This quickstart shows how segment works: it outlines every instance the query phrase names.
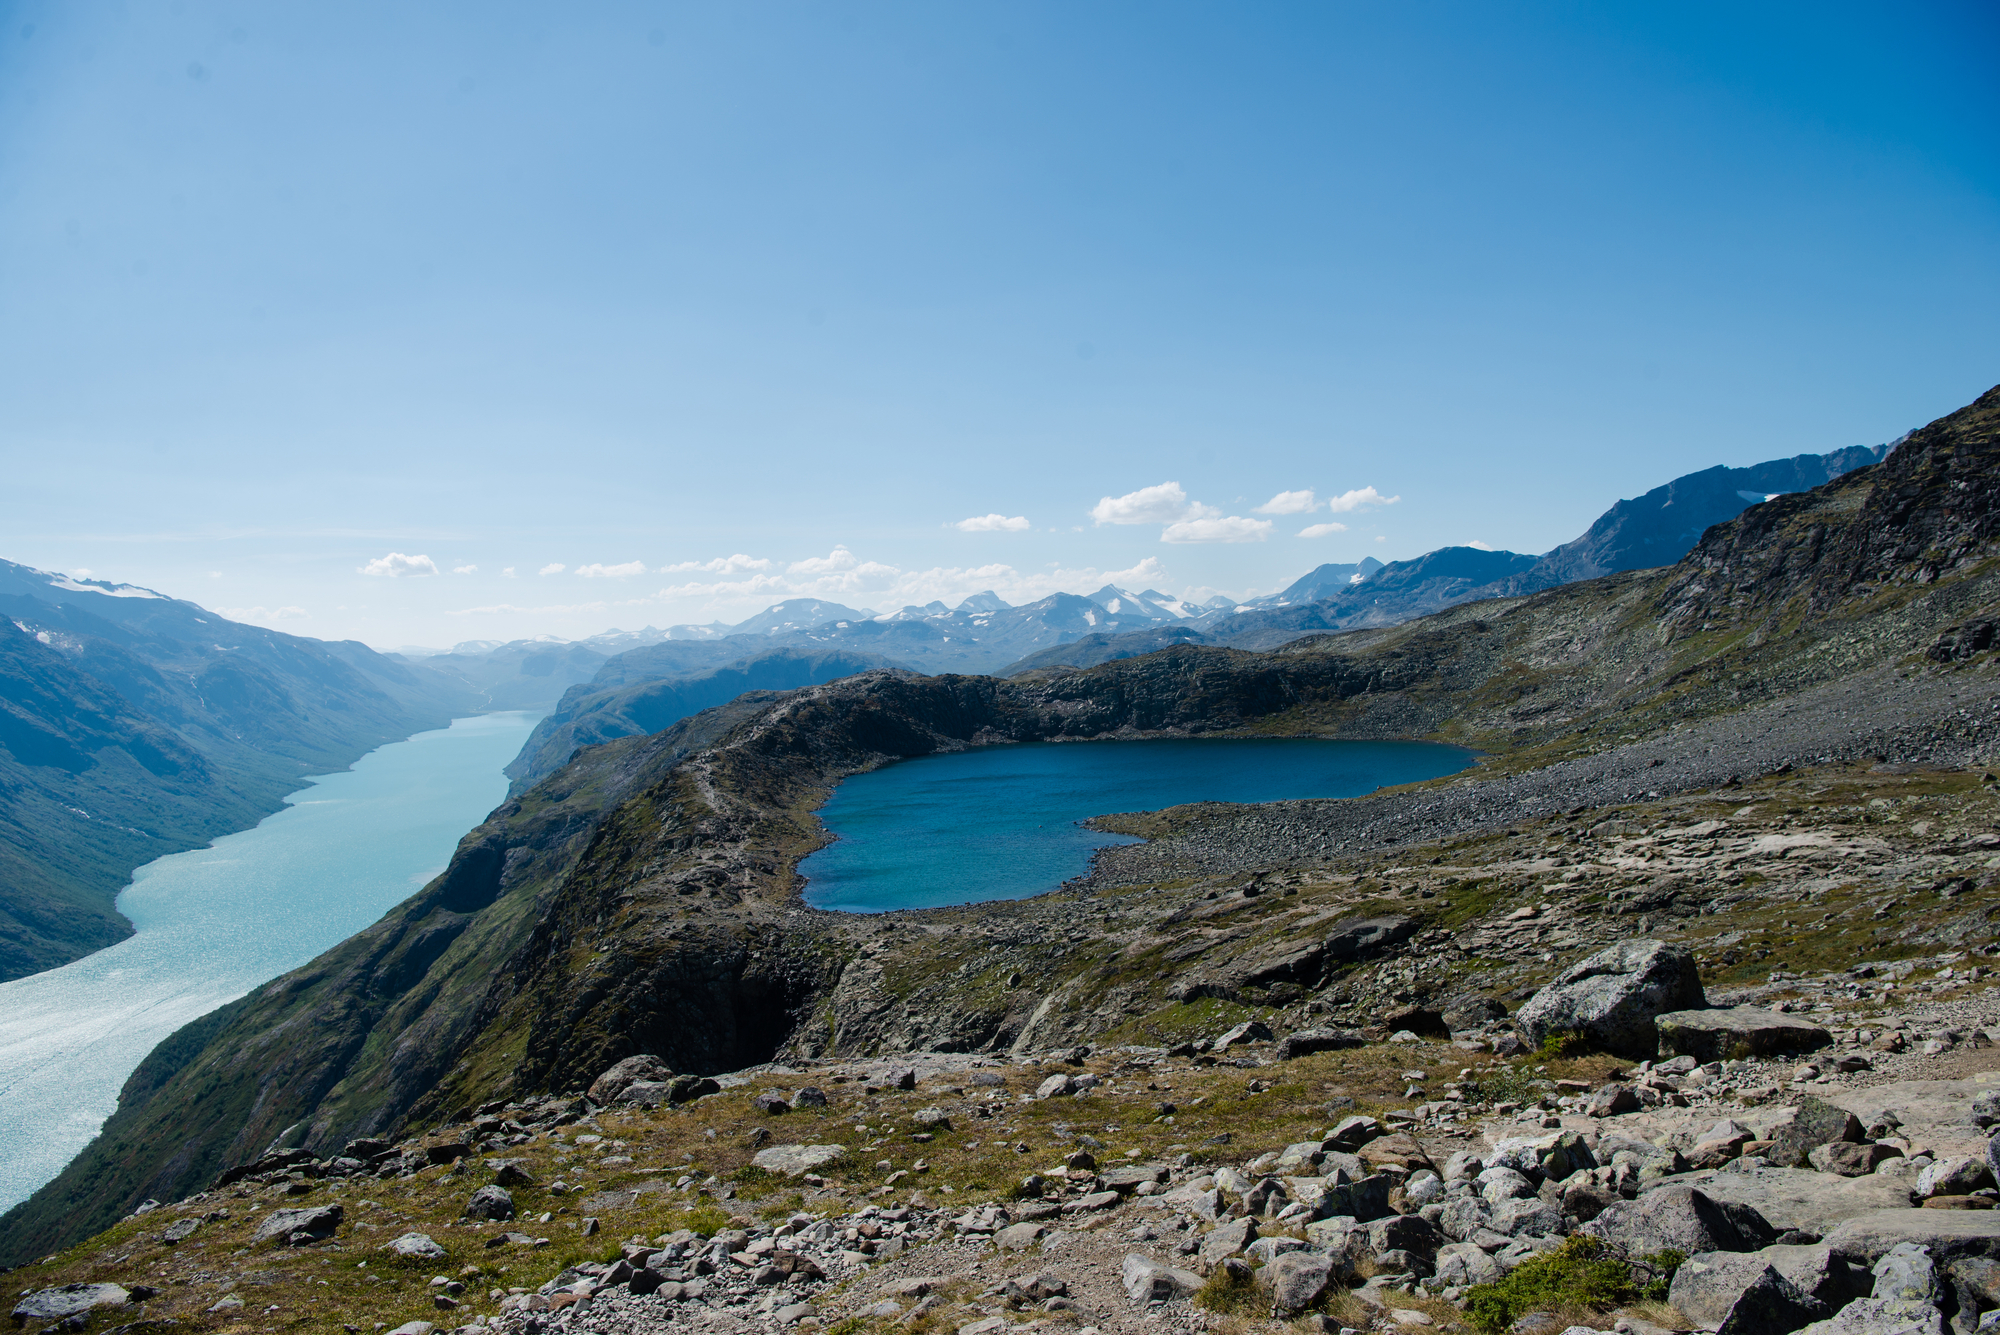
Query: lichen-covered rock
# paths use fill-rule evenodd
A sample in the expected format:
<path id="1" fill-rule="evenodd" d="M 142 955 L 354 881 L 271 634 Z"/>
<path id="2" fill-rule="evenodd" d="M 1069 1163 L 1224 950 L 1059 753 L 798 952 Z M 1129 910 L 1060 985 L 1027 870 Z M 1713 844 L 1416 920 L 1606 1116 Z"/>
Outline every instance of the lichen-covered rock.
<path id="1" fill-rule="evenodd" d="M 496 1185 L 487 1185 L 476 1190 L 468 1200 L 463 1212 L 466 1217 L 496 1221 L 510 1220 L 514 1217 L 515 1209 L 511 1194 L 503 1187 Z"/>
<path id="2" fill-rule="evenodd" d="M 1723 1335 L 1781 1335 L 1831 1315 L 1835 1306 L 1801 1289 L 1759 1253 L 1705 1253 L 1687 1258 L 1677 1270 L 1669 1291 L 1669 1303 L 1702 1328 Z"/>
<path id="3" fill-rule="evenodd" d="M 1864 1128 L 1853 1114 L 1808 1094 L 1800 1098 L 1792 1120 L 1776 1129 L 1770 1147 L 1764 1155 L 1768 1162 L 1779 1167 L 1794 1168 L 1807 1165 L 1811 1151 L 1818 1146 L 1835 1142 L 1860 1143 L 1864 1138 Z"/>
<path id="4" fill-rule="evenodd" d="M 1796 1016 L 1768 1011 L 1755 1007 L 1740 1007 L 1674 1011 L 1655 1016 L 1660 1058 L 1689 1055 L 1703 1062 L 1787 1052 L 1813 1051 L 1832 1044 L 1828 1030 Z"/>
<path id="5" fill-rule="evenodd" d="M 650 1054 L 639 1054 L 622 1059 L 601 1073 L 590 1085 L 587 1092 L 589 1098 L 600 1105 L 607 1105 L 615 1101 L 636 1081 L 661 1082 L 671 1080 L 675 1073 L 660 1057 Z"/>
<path id="6" fill-rule="evenodd" d="M 1623 1248 L 1629 1255 L 1647 1255 L 1672 1249 L 1687 1255 L 1713 1251 L 1743 1252 L 1761 1249 L 1775 1239 L 1775 1230 L 1751 1207 L 1715 1200 L 1694 1187 L 1670 1184 L 1608 1208 L 1579 1230 Z"/>
<path id="7" fill-rule="evenodd" d="M 846 1155 L 846 1147 L 838 1144 L 813 1145 L 786 1144 L 766 1147 L 753 1156 L 753 1165 L 766 1171 L 797 1177 L 834 1162 Z"/>
<path id="8" fill-rule="evenodd" d="M 29 1292 L 20 1298 L 11 1313 L 17 1325 L 30 1321 L 56 1321 L 86 1313 L 100 1307 L 124 1307 L 130 1300 L 130 1292 L 120 1285 L 108 1283 L 78 1283 Z"/>
<path id="9" fill-rule="evenodd" d="M 344 1209 L 340 1204 L 274 1211 L 262 1221 L 252 1235 L 253 1245 L 276 1239 L 288 1245 L 302 1245 L 332 1237 L 344 1218 Z"/>
<path id="10" fill-rule="evenodd" d="M 1121 1271 L 1121 1279 L 1128 1296 L 1134 1304 L 1142 1305 L 1189 1296 L 1202 1286 L 1201 1278 L 1188 1271 L 1167 1265 L 1136 1253 L 1125 1256 Z M 1281 1263 L 1288 1258 L 1279 1258 Z"/>
<path id="11" fill-rule="evenodd" d="M 1695 960 L 1687 950 L 1654 939 L 1619 942 L 1562 971 L 1523 1006 L 1514 1021 L 1529 1045 L 1538 1045 L 1551 1036 L 1577 1034 L 1596 1047 L 1626 1056 L 1651 1058 L 1659 1046 L 1654 1017 L 1664 1013 L 1694 1009 L 1706 1005 Z"/>
<path id="12" fill-rule="evenodd" d="M 1286 1318 L 1311 1307 L 1339 1282 L 1333 1258 L 1323 1253 L 1296 1251 L 1277 1257 L 1261 1274 L 1270 1290 L 1274 1314 Z"/>
<path id="13" fill-rule="evenodd" d="M 399 1256 L 422 1260 L 444 1260 L 447 1256 L 446 1250 L 427 1234 L 412 1232 L 396 1237 L 387 1245 L 389 1250 Z"/>

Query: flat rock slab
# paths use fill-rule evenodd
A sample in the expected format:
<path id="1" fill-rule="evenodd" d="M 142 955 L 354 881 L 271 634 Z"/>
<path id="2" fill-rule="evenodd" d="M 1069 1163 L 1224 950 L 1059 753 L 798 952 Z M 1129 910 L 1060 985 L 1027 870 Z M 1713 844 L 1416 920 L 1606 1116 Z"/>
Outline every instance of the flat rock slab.
<path id="1" fill-rule="evenodd" d="M 1970 1255 L 2000 1260 L 2000 1211 L 1961 1211 L 1906 1208 L 1874 1211 L 1850 1217 L 1824 1236 L 1823 1243 L 1855 1264 L 1871 1267 L 1897 1244 L 1907 1242 L 1928 1248 L 1934 1261 L 1940 1264 Z"/>
<path id="2" fill-rule="evenodd" d="M 1801 1018 L 1749 1006 L 1675 1011 L 1656 1015 L 1654 1022 L 1658 1035 L 1658 1054 L 1663 1059 L 1685 1054 L 1704 1062 L 1780 1052 L 1804 1052 L 1830 1046 L 1832 1040 L 1828 1030 Z"/>
<path id="3" fill-rule="evenodd" d="M 1751 1206 L 1777 1230 L 1799 1229 L 1823 1235 L 1841 1221 L 1874 1212 L 1907 1210 L 1911 1203 L 1907 1184 L 1881 1176 L 1846 1178 L 1804 1169 L 1764 1167 L 1748 1170 L 1710 1170 L 1674 1177 L 1670 1183 L 1693 1185 L 1712 1199 Z"/>
<path id="4" fill-rule="evenodd" d="M 847 1152 L 846 1147 L 838 1144 L 817 1145 L 788 1144 L 771 1146 L 757 1152 L 753 1159 L 754 1165 L 767 1171 L 790 1176 L 799 1176 L 825 1166 L 843 1157 Z"/>
<path id="5" fill-rule="evenodd" d="M 123 1306 L 130 1301 L 130 1293 L 123 1286 L 107 1283 L 73 1284 L 31 1292 L 21 1298 L 11 1313 L 17 1324 L 32 1320 L 57 1320 L 90 1311 L 98 1307 Z"/>

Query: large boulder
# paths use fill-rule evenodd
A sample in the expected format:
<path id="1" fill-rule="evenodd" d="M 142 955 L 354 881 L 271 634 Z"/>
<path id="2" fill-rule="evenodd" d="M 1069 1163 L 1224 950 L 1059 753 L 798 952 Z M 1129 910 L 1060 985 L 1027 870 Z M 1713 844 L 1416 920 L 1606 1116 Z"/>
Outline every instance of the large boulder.
<path id="1" fill-rule="evenodd" d="M 463 1212 L 466 1217 L 494 1221 L 511 1220 L 515 1214 L 515 1207 L 511 1195 L 504 1187 L 489 1184 L 478 1189 L 469 1198 Z"/>
<path id="2" fill-rule="evenodd" d="M 1352 963 L 1370 958 L 1410 939 L 1421 928 L 1421 922 L 1401 915 L 1376 918 L 1343 920 L 1334 924 L 1325 942 L 1325 958 L 1340 963 Z"/>
<path id="3" fill-rule="evenodd" d="M 1688 951 L 1653 939 L 1620 942 L 1562 971 L 1523 1006 L 1515 1018 L 1516 1026 L 1530 1045 L 1538 1045 L 1551 1036 L 1576 1033 L 1600 1049 L 1637 1058 L 1652 1058 L 1659 1044 L 1654 1018 L 1660 1014 L 1704 1007 L 1705 999 L 1695 961 Z"/>
<path id="4" fill-rule="evenodd" d="M 131 1300 L 131 1293 L 120 1285 L 108 1283 L 78 1283 L 24 1293 L 10 1313 L 18 1325 L 30 1321 L 56 1321 L 86 1313 L 100 1307 L 123 1307 Z"/>
<path id="5" fill-rule="evenodd" d="M 1831 1317 L 1805 1327 L 1798 1335 L 1951 1335 L 1944 1316 L 1937 1308 L 1929 1304 L 1889 1299 L 1864 1298 L 1852 1302 Z"/>
<path id="6" fill-rule="evenodd" d="M 2000 1211 L 1956 1211 L 1905 1208 L 1878 1210 L 1850 1217 L 1824 1235 L 1823 1243 L 1854 1264 L 1871 1268 L 1901 1242 L 1922 1246 L 1937 1263 L 1948 1263 L 1961 1257 L 1981 1257 L 2000 1261 Z"/>
<path id="7" fill-rule="evenodd" d="M 253 1245 L 277 1239 L 286 1245 L 302 1245 L 332 1237 L 345 1216 L 342 1205 L 334 1204 L 308 1208 L 275 1210 L 258 1225 L 252 1236 Z"/>
<path id="8" fill-rule="evenodd" d="M 1805 1166 L 1813 1149 L 1834 1142 L 1859 1143 L 1865 1139 L 1864 1128 L 1852 1113 L 1808 1094 L 1799 1100 L 1791 1121 L 1775 1129 L 1771 1144 L 1764 1155 L 1768 1162 L 1779 1167 L 1795 1168 Z"/>
<path id="9" fill-rule="evenodd" d="M 447 1258 L 448 1252 L 431 1237 L 423 1233 L 410 1232 L 393 1239 L 387 1246 L 389 1250 L 401 1257 L 419 1260 L 443 1260 Z"/>
<path id="10" fill-rule="evenodd" d="M 600 1074 L 589 1087 L 587 1093 L 589 1098 L 600 1105 L 607 1105 L 615 1101 L 635 1082 L 663 1082 L 671 1080 L 675 1073 L 659 1057 L 649 1054 L 641 1054 L 624 1058 Z"/>
<path id="11" fill-rule="evenodd" d="M 1843 1220 L 1875 1211 L 1909 1211 L 1908 1183 L 1881 1174 L 1851 1179 L 1806 1169 L 1762 1167 L 1704 1171 L 1681 1180 L 1716 1200 L 1753 1207 L 1772 1227 L 1780 1231 L 1799 1230 L 1823 1236 Z"/>
<path id="12" fill-rule="evenodd" d="M 1753 1207 L 1716 1200 L 1696 1188 L 1677 1184 L 1660 1187 L 1633 1200 L 1612 1205 L 1578 1230 L 1624 1249 L 1627 1254 L 1644 1256 L 1671 1249 L 1687 1255 L 1715 1251 L 1741 1252 L 1761 1249 L 1775 1240 L 1775 1231 Z"/>
<path id="13" fill-rule="evenodd" d="M 768 1172 L 797 1177 L 837 1161 L 846 1154 L 846 1147 L 838 1144 L 815 1145 L 785 1144 L 770 1146 L 757 1152 L 753 1157 L 753 1165 Z"/>
<path id="14" fill-rule="evenodd" d="M 1723 1253 L 1689 1257 L 1678 1269 L 1670 1287 L 1669 1302 L 1701 1328 L 1722 1335 L 1786 1335 L 1831 1314 L 1829 1305 L 1803 1292 L 1776 1269 L 1755 1254 L 1739 1257 Z M 1713 1257 L 1727 1258 L 1720 1264 L 1713 1263 Z"/>
<path id="15" fill-rule="evenodd" d="M 1136 1253 L 1125 1256 L 1121 1271 L 1123 1286 L 1132 1302 L 1141 1305 L 1167 1301 L 1191 1295 L 1201 1288 L 1203 1281 L 1191 1272 L 1161 1263 Z"/>
<path id="16" fill-rule="evenodd" d="M 1367 1045 L 1367 1038 L 1356 1030 L 1309 1029 L 1290 1034 L 1279 1041 L 1275 1053 L 1278 1061 L 1288 1061 L 1321 1052 L 1363 1047 Z"/>
<path id="17" fill-rule="evenodd" d="M 1269 1287 L 1274 1315 L 1289 1317 L 1310 1308 L 1340 1282 L 1334 1257 L 1319 1252 L 1295 1251 L 1277 1257 L 1259 1275 Z"/>
<path id="18" fill-rule="evenodd" d="M 1702 1062 L 1786 1052 L 1806 1052 L 1831 1045 L 1830 1032 L 1801 1018 L 1748 1006 L 1728 1008 L 1671 1011 L 1655 1016 L 1659 1057 L 1691 1056 Z"/>
<path id="19" fill-rule="evenodd" d="M 1867 1296 L 1871 1286 L 1868 1273 L 1852 1266 L 1826 1246 L 1776 1245 L 1752 1253 L 1706 1252 L 1687 1257 L 1674 1277 L 1669 1301 L 1701 1327 L 1712 1331 L 1728 1328 L 1732 1318 L 1740 1325 L 1757 1311 L 1773 1333 L 1789 1331 L 1829 1315 L 1856 1297 Z M 1767 1271 L 1781 1278 L 1787 1288 L 1768 1284 L 1744 1303 Z"/>

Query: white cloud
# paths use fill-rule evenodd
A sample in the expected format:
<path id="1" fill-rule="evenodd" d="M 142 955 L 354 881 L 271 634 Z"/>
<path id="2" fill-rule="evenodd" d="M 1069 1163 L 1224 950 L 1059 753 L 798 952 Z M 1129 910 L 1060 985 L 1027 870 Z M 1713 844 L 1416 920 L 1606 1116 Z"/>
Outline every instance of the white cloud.
<path id="1" fill-rule="evenodd" d="M 1327 505 L 1329 510 L 1335 513 L 1345 513 L 1398 503 L 1402 497 L 1396 496 L 1383 497 L 1372 485 L 1356 490 L 1351 490 L 1328 500 Z"/>
<path id="2" fill-rule="evenodd" d="M 566 568 L 565 564 L 561 563 L 550 563 L 541 568 L 538 573 L 543 576 L 547 576 L 564 572 Z"/>
<path id="3" fill-rule="evenodd" d="M 1254 513 L 1281 515 L 1308 513 L 1317 509 L 1319 504 L 1312 489 L 1280 492 L 1265 503 L 1255 508 Z"/>
<path id="4" fill-rule="evenodd" d="M 622 564 L 609 566 L 599 563 L 594 563 L 578 567 L 575 573 L 586 578 L 626 578 L 646 573 L 646 567 L 640 561 L 632 561 Z"/>
<path id="5" fill-rule="evenodd" d="M 1347 526 L 1337 522 L 1327 522 L 1310 525 L 1301 530 L 1298 536 L 1306 538 L 1317 538 L 1347 531 Z"/>
<path id="6" fill-rule="evenodd" d="M 968 518 L 956 522 L 955 527 L 963 532 L 1025 531 L 1033 526 L 1025 516 L 1007 517 L 996 512 L 983 516 Z"/>
<path id="7" fill-rule="evenodd" d="M 1275 528 L 1272 521 L 1233 516 L 1205 517 L 1184 520 L 1168 525 L 1162 533 L 1162 542 L 1180 544 L 1207 543 L 1240 543 L 1266 540 Z"/>
<path id="8" fill-rule="evenodd" d="M 91 568 L 83 567 L 79 567 L 72 573 L 74 578 L 81 580 L 88 580 L 93 578 L 93 572 Z"/>
<path id="9" fill-rule="evenodd" d="M 453 567 L 453 574 L 468 575 L 477 573 L 478 567 L 475 563 Z"/>
<path id="10" fill-rule="evenodd" d="M 510 567 L 503 568 L 502 572 L 503 577 L 510 579 L 516 578 L 516 568 Z"/>
<path id="11" fill-rule="evenodd" d="M 373 576 L 403 577 L 437 576 L 440 572 L 434 561 L 426 555 L 409 555 L 392 551 L 383 557 L 371 560 L 359 569 L 360 573 Z"/>
<path id="12" fill-rule="evenodd" d="M 290 606 L 268 609 L 260 605 L 248 608 L 220 608 L 214 609 L 221 615 L 235 621 L 266 621 L 304 617 L 309 614 L 302 607 Z"/>
<path id="13" fill-rule="evenodd" d="M 1386 543 L 1389 539 L 1383 535 L 1377 535 L 1374 540 L 1376 543 Z"/>
<path id="14" fill-rule="evenodd" d="M 1133 525 L 1155 523 L 1165 524 L 1193 516 L 1190 511 L 1210 512 L 1204 507 L 1190 505 L 1187 495 L 1179 483 L 1170 481 L 1131 492 L 1119 497 L 1104 496 L 1090 511 L 1095 524 Z"/>
<path id="15" fill-rule="evenodd" d="M 1146 557 L 1127 570 L 1052 567 L 1024 572 L 1004 563 L 911 570 L 862 559 L 841 545 L 826 556 L 795 561 L 782 573 L 767 571 L 745 572 L 742 578 L 696 579 L 630 598 L 562 606 L 529 606 L 504 603 L 452 610 L 452 616 L 585 615 L 625 616 L 630 608 L 654 623 L 737 621 L 784 598 L 813 597 L 887 609 L 939 600 L 953 605 L 972 594 L 991 589 L 1013 605 L 1031 603 L 1056 592 L 1086 593 L 1108 582 L 1135 587 L 1171 587 L 1167 570 L 1157 557 Z"/>
<path id="16" fill-rule="evenodd" d="M 754 557 L 739 553 L 726 557 L 712 559 L 706 562 L 687 561 L 660 567 L 656 573 L 669 574 L 702 571 L 713 573 L 730 574 L 752 571 L 772 570 L 774 563 L 767 559 Z"/>
<path id="17" fill-rule="evenodd" d="M 1470 540 L 1462 545 L 1478 550 L 1491 552 L 1497 549 L 1490 544 L 1480 540 Z"/>

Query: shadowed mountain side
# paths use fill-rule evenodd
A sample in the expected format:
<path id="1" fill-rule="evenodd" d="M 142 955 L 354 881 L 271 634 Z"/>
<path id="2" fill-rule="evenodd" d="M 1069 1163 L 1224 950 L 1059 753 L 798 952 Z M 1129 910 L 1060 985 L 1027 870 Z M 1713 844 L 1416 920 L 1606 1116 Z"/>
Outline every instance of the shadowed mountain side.
<path id="1" fill-rule="evenodd" d="M 113 902 L 136 866 L 256 824 L 309 776 L 341 770 L 370 750 L 478 707 L 452 683 L 355 643 L 316 641 L 231 622 L 193 604 L 125 586 L 90 584 L 0 561 L 0 980 L 61 965 L 131 934 Z"/>
<path id="2" fill-rule="evenodd" d="M 1207 644 L 1212 642 L 1209 636 L 1186 625 L 1171 625 L 1118 635 L 1096 634 L 1039 651 L 1001 669 L 994 675 L 1008 677 L 1039 669 L 1066 667 L 1081 668 L 1151 653 L 1180 644 Z"/>
<path id="3" fill-rule="evenodd" d="M 752 691 L 782 691 L 826 682 L 873 668 L 899 666 L 876 655 L 847 651 L 808 652 L 786 647 L 697 674 L 604 689 L 571 687 L 555 711 L 541 721 L 505 772 L 513 782 L 509 795 L 516 795 L 567 763 L 579 749 L 618 738 L 657 732 L 690 715 Z"/>
<path id="4" fill-rule="evenodd" d="M 1607 802 L 1680 781 L 1713 787 L 1747 756 L 1849 754 L 1894 725 L 1899 755 L 1994 748 L 1989 721 L 1961 718 L 1948 675 L 1907 686 L 1889 723 L 1873 716 L 1893 664 L 1957 658 L 2000 609 L 1995 533 L 2000 389 L 1916 434 L 1883 463 L 1713 529 L 1679 568 L 1624 573 L 1449 611 L 1413 624 L 1312 638 L 1269 654 L 1200 646 L 1010 680 L 875 672 L 700 714 L 655 737 L 593 747 L 469 834 L 444 875 L 369 931 L 261 990 L 46 1190 L 0 1221 L 0 1259 L 45 1254 L 57 1240 L 85 1236 L 147 1196 L 183 1195 L 297 1126 L 309 1148 L 335 1149 L 349 1136 L 430 1124 L 496 1097 L 580 1087 L 617 1058 L 652 1051 L 680 1071 L 728 1070 L 779 1054 L 865 1053 L 920 1040 L 962 1051 L 1081 1041 L 1115 1026 L 1137 987 L 1155 999 L 1205 950 L 1202 925 L 1141 895 L 1099 901 L 1085 885 L 1026 901 L 864 918 L 812 911 L 799 902 L 797 861 L 826 838 L 812 813 L 841 778 L 894 758 L 1012 741 L 1236 734 L 1440 738 L 1497 752 L 1488 771 L 1367 798 L 1245 809 L 1247 824 L 1282 822 L 1274 841 L 1294 863 L 1514 820 L 1525 789 L 1544 812 L 1578 800 L 1573 783 L 1542 783 L 1546 768 L 1588 767 Z M 1160 944 L 1137 981 L 1114 988 L 1095 933 L 1115 910 L 1128 929 Z M 1203 844 L 1186 853 L 1217 870 L 1245 864 L 1229 845 Z M 1657 767 L 1675 737 L 1702 734 L 1684 769 Z M 1836 708 L 1794 708 L 1806 691 L 1844 692 Z M 977 954 L 994 983 L 971 988 L 959 966 Z"/>

